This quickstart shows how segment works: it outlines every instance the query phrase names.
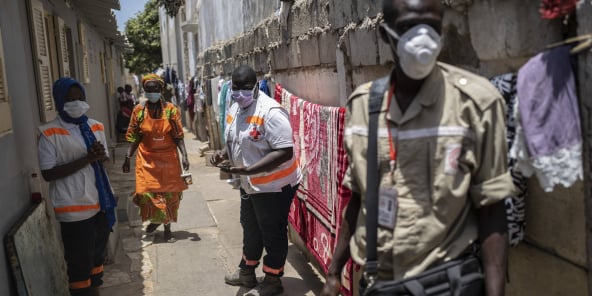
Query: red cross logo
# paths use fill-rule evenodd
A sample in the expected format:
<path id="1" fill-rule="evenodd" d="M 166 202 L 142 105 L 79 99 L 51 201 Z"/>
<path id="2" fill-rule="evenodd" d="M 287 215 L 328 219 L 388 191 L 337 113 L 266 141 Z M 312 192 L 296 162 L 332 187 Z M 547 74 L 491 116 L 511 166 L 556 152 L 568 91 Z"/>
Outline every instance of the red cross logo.
<path id="1" fill-rule="evenodd" d="M 259 140 L 258 139 L 261 134 L 257 129 L 255 126 L 254 126 L 250 132 L 249 135 L 250 136 L 255 140 Z"/>

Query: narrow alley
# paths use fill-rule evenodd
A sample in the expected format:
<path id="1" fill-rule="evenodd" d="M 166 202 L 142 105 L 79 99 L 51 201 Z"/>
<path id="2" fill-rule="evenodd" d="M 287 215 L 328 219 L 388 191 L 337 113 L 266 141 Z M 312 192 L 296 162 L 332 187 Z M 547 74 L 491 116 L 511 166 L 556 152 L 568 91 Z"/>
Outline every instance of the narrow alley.
<path id="1" fill-rule="evenodd" d="M 592 296 L 592 0 L 0 0 L 0 236 L 0 296 L 274 296 L 350 296 L 385 295 Z"/>
<path id="2" fill-rule="evenodd" d="M 135 205 L 125 199 L 134 191 L 134 173 L 123 174 L 120 169 L 127 145 L 121 144 L 114 148 L 115 155 L 114 160 L 108 167 L 114 189 L 120 196 L 120 206 L 119 245 L 114 259 L 116 263 L 105 267 L 105 282 L 101 290 L 102 295 L 118 296 L 143 295 L 207 296 L 228 295 L 241 295 L 250 289 L 224 285 L 224 276 L 234 271 L 240 260 L 242 252 L 242 231 L 239 220 L 240 204 L 240 193 L 224 180 L 220 180 L 219 169 L 206 165 L 206 157 L 200 155 L 199 148 L 204 146 L 191 133 L 187 133 L 186 141 L 194 183 L 184 193 L 179 212 L 179 223 L 173 223 L 172 228 L 177 241 L 173 243 L 164 242 L 162 228 L 151 235 L 146 235 Z M 319 295 L 323 282 L 323 277 L 298 248 L 291 242 L 283 282 L 286 291 L 284 295 Z M 257 273 L 261 281 L 263 274 L 260 266 Z M 128 208 L 120 207 L 127 202 Z"/>

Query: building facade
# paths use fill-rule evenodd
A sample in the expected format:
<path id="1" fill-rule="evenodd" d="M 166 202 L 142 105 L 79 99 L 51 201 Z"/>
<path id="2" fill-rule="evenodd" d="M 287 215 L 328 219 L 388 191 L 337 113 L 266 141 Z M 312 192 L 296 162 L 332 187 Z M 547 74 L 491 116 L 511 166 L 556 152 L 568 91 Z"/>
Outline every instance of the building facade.
<path id="1" fill-rule="evenodd" d="M 22 1 L 0 0 L 0 152 L 0 193 L 0 233 L 4 236 L 31 204 L 31 192 L 41 188 L 42 196 L 47 199 L 48 185 L 39 177 L 31 179 L 31 173 L 39 173 L 37 154 L 37 127 L 55 118 L 56 112 L 52 96 L 52 83 L 60 77 L 69 76 L 82 82 L 86 90 L 86 98 L 91 107 L 88 115 L 104 123 L 110 146 L 116 142 L 115 120 L 117 105 L 114 96 L 117 86 L 123 83 L 124 71 L 122 52 L 124 39 L 119 35 L 112 9 L 120 9 L 118 0 L 85 1 L 79 0 L 28 0 Z M 14 295 L 15 291 L 11 279 L 9 263 L 4 256 L 0 256 L 0 295 Z M 0 252 L 5 253 L 3 244 Z M 56 223 L 49 219 L 46 223 Z"/>

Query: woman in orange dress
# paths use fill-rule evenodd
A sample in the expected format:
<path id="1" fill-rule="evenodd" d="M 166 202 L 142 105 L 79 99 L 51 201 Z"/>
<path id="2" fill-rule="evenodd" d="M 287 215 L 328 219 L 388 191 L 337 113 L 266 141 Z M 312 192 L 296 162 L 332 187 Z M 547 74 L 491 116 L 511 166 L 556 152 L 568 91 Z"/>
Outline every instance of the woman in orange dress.
<path id="1" fill-rule="evenodd" d="M 184 171 L 190 169 L 183 137 L 180 112 L 173 104 L 164 101 L 162 97 L 165 82 L 156 74 L 148 74 L 141 79 L 147 100 L 135 106 L 126 135 L 127 141 L 131 143 L 128 149 L 123 167 L 123 173 L 130 172 L 130 159 L 137 149 L 135 175 L 136 173 L 136 190 L 133 202 L 140 207 L 140 214 L 143 221 L 151 221 L 146 228 L 147 233 L 154 232 L 160 225 L 164 224 L 164 240 L 171 242 L 175 240 L 171 233 L 170 222 L 177 222 L 177 214 L 183 190 L 188 188 L 181 176 L 181 167 L 179 159 L 179 151 L 181 155 L 181 161 Z"/>

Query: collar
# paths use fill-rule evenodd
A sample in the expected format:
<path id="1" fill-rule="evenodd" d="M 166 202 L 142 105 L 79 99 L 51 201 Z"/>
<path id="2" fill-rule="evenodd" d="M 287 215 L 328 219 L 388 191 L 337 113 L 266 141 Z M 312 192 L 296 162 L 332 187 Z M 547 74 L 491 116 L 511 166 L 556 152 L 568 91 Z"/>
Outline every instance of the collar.
<path id="1" fill-rule="evenodd" d="M 60 125 L 62 125 L 65 129 L 69 130 L 74 129 L 78 129 L 79 127 L 78 125 L 73 123 L 69 123 L 65 121 L 58 115 L 57 118 L 59 121 Z"/>
<path id="2" fill-rule="evenodd" d="M 416 117 L 424 107 L 428 107 L 436 103 L 438 100 L 443 98 L 445 80 L 441 70 L 438 64 L 436 65 L 430 74 L 425 80 L 412 102 L 404 114 L 401 111 L 394 95 L 391 104 L 389 111 L 386 115 L 388 120 L 398 124 L 402 124 Z M 384 94 L 383 105 L 383 110 L 388 109 L 388 92 Z M 394 68 L 391 72 L 391 82 L 395 74 Z"/>

